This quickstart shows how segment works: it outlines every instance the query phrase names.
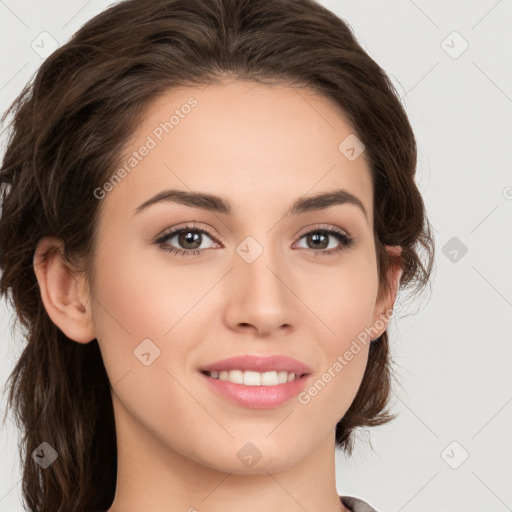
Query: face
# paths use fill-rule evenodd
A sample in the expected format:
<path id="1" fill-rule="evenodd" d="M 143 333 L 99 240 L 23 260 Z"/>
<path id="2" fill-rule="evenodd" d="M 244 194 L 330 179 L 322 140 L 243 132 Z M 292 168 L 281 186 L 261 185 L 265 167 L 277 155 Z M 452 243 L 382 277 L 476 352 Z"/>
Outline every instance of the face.
<path id="1" fill-rule="evenodd" d="M 273 471 L 293 466 L 327 443 L 332 450 L 335 427 L 353 401 L 362 379 L 368 356 L 368 344 L 359 343 L 359 351 L 349 360 L 344 356 L 361 333 L 374 324 L 386 307 L 378 299 L 378 277 L 373 231 L 373 189 L 365 154 L 350 159 L 338 147 L 354 130 L 326 99 L 304 90 L 242 82 L 230 83 L 172 90 L 152 105 L 123 156 L 117 177 L 97 192 L 101 208 L 93 266 L 92 307 L 94 329 L 112 386 L 117 427 L 125 438 L 210 467 L 235 473 Z M 229 357 L 253 355 L 254 359 L 234 362 L 231 384 L 201 370 L 228 371 L 228 365 L 210 366 Z M 277 384 L 271 371 L 291 371 L 298 372 L 293 381 Z M 330 204 L 305 199 L 342 190 Z M 246 454 L 262 456 L 254 467 L 241 460 Z M 249 385 L 262 376 L 269 387 Z M 300 370 L 286 357 L 303 364 Z M 192 194 L 214 196 L 221 199 L 198 197 Z M 243 374 L 237 370 L 262 370 Z M 270 356 L 279 356 L 270 367 Z"/>

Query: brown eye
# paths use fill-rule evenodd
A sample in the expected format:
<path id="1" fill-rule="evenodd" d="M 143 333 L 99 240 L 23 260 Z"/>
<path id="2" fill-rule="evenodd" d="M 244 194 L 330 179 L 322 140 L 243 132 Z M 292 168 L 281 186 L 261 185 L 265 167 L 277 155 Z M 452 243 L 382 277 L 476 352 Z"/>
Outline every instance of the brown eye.
<path id="1" fill-rule="evenodd" d="M 306 242 L 311 248 L 318 249 L 326 249 L 329 244 L 329 235 L 325 233 L 318 232 L 314 233 L 306 234 Z"/>
<path id="2" fill-rule="evenodd" d="M 187 255 L 196 255 L 211 248 L 212 244 L 206 246 L 202 245 L 209 239 L 213 242 L 213 238 L 207 231 L 191 226 L 186 226 L 184 227 L 170 230 L 155 241 L 156 244 L 166 251 L 184 256 Z"/>
<path id="3" fill-rule="evenodd" d="M 179 244 L 181 248 L 188 249 L 196 249 L 200 247 L 202 239 L 202 235 L 198 232 L 188 231 L 183 231 L 177 235 L 178 244 Z"/>
<path id="4" fill-rule="evenodd" d="M 354 240 L 347 234 L 334 228 L 324 228 L 311 231 L 303 235 L 300 240 L 305 239 L 307 248 L 315 253 L 327 255 L 338 253 L 354 245 Z"/>

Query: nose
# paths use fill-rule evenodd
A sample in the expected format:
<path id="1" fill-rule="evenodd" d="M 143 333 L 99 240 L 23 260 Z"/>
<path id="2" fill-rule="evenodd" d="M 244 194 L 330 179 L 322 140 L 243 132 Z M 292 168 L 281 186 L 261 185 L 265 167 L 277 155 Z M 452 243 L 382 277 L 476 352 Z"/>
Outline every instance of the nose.
<path id="1" fill-rule="evenodd" d="M 290 332 L 295 328 L 299 313 L 298 308 L 300 304 L 293 292 L 293 278 L 288 269 L 275 253 L 270 250 L 265 249 L 255 260 L 249 263 L 237 254 L 234 255 L 234 267 L 229 274 L 229 279 L 224 283 L 225 303 L 225 321 L 229 328 L 242 332 L 253 331 L 259 336 L 267 336 L 281 332 Z"/>

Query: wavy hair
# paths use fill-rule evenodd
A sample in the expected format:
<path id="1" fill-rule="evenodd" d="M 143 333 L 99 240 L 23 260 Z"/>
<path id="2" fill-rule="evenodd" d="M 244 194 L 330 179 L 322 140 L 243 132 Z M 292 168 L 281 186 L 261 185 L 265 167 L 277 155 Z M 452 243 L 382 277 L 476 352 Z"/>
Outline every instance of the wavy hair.
<path id="1" fill-rule="evenodd" d="M 330 100 L 351 125 L 365 146 L 374 190 L 374 232 L 380 290 L 389 290 L 386 275 L 390 264 L 401 267 L 400 289 L 411 286 L 418 292 L 429 282 L 435 246 L 421 195 L 415 183 L 417 148 L 413 131 L 397 93 L 386 74 L 356 40 L 347 23 L 313 0 L 128 0 L 117 3 L 87 22 L 70 40 L 48 57 L 2 118 L 10 118 L 6 148 L 0 170 L 1 198 L 0 239 L 0 294 L 8 296 L 27 342 L 8 380 L 8 403 L 21 430 L 22 493 L 30 512 L 80 512 L 109 508 L 114 498 L 117 468 L 117 451 L 111 387 L 96 339 L 86 345 L 71 341 L 51 321 L 43 305 L 33 267 L 34 250 L 42 237 L 51 235 L 63 240 L 65 257 L 80 271 L 90 272 L 100 205 L 93 192 L 111 176 L 140 119 L 153 100 L 174 87 L 224 82 L 226 77 L 307 88 Z M 366 371 L 354 401 L 336 427 L 336 445 L 351 454 L 354 429 L 384 424 L 393 417 L 388 408 L 392 377 L 388 335 L 386 331 L 370 345 Z M 41 470 L 30 455 L 45 440 L 59 453 L 50 470 Z M 384 245 L 402 246 L 401 257 L 388 256 Z"/>

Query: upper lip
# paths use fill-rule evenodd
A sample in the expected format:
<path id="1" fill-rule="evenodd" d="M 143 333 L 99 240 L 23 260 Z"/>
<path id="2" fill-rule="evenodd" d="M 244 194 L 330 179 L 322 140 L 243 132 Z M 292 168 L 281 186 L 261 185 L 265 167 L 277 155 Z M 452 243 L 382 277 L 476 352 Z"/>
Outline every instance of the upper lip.
<path id="1" fill-rule="evenodd" d="M 209 372 L 214 371 L 245 370 L 261 372 L 278 371 L 285 371 L 292 372 L 298 375 L 311 373 L 311 369 L 308 365 L 290 357 L 283 355 L 264 356 L 252 355 L 240 355 L 221 360 L 201 366 L 200 370 Z"/>

